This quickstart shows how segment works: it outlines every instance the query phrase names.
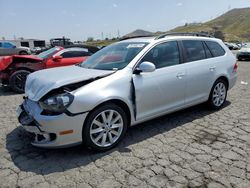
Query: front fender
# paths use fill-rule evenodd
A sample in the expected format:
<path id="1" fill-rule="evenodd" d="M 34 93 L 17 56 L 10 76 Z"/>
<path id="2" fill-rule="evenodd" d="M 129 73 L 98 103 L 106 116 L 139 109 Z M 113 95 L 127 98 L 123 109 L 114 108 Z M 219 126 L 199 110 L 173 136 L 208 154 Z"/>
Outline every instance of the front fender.
<path id="1" fill-rule="evenodd" d="M 131 76 L 128 74 L 124 75 L 115 73 L 115 74 L 109 76 L 98 80 L 88 84 L 72 92 L 73 96 L 74 94 L 74 99 L 73 103 L 69 106 L 68 110 L 72 113 L 78 113 L 83 112 L 90 111 L 101 104 L 108 101 L 113 100 L 119 100 L 123 102 L 129 107 L 129 108 L 131 112 L 133 108 L 132 101 L 132 89 Z"/>

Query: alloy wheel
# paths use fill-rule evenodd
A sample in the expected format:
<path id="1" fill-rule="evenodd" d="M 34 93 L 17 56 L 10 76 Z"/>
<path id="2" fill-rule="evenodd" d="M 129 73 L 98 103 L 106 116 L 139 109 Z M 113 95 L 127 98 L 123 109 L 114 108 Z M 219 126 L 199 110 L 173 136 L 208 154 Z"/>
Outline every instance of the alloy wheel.
<path id="1" fill-rule="evenodd" d="M 216 84 L 213 91 L 212 100 L 214 105 L 218 107 L 219 107 L 224 103 L 226 96 L 226 87 L 224 83 L 220 82 Z"/>
<path id="2" fill-rule="evenodd" d="M 93 120 L 90 127 L 90 137 L 93 143 L 98 146 L 101 147 L 108 147 L 112 145 L 118 140 L 122 133 L 124 125 L 123 119 L 120 113 L 115 110 L 105 110 L 98 114 Z"/>

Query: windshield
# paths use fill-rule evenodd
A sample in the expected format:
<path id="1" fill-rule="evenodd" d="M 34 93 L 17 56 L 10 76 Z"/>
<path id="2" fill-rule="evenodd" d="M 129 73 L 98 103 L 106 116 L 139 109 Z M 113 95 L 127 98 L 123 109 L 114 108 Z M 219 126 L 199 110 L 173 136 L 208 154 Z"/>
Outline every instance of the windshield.
<path id="1" fill-rule="evenodd" d="M 80 64 L 81 67 L 86 68 L 92 69 L 109 70 L 114 70 L 118 69 L 118 70 L 122 69 L 128 65 L 131 61 L 148 43 L 138 42 L 123 42 L 121 43 L 117 43 L 104 48 L 93 55 L 88 59 L 84 62 Z"/>
<path id="2" fill-rule="evenodd" d="M 37 55 L 38 57 L 42 59 L 46 59 L 53 55 L 55 53 L 60 50 L 60 47 L 54 47 Z"/>

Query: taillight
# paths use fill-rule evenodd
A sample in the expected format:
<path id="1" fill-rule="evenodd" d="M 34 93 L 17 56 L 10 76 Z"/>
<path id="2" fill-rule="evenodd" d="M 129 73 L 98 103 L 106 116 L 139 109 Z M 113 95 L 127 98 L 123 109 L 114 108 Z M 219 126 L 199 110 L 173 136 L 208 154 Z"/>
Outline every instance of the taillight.
<path id="1" fill-rule="evenodd" d="M 236 61 L 235 65 L 234 63 L 233 72 L 237 72 L 238 67 L 238 63 Z"/>

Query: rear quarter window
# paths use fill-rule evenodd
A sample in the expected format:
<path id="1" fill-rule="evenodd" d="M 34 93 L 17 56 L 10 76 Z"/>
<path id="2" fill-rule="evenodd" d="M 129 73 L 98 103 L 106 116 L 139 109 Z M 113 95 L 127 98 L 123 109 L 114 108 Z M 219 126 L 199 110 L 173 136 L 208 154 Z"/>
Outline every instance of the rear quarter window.
<path id="1" fill-rule="evenodd" d="M 221 45 L 216 42 L 212 41 L 205 41 L 206 45 L 207 45 L 211 52 L 214 57 L 217 57 L 225 55 L 226 52 L 225 51 L 221 46 Z"/>

